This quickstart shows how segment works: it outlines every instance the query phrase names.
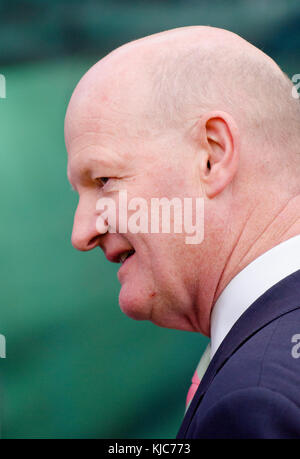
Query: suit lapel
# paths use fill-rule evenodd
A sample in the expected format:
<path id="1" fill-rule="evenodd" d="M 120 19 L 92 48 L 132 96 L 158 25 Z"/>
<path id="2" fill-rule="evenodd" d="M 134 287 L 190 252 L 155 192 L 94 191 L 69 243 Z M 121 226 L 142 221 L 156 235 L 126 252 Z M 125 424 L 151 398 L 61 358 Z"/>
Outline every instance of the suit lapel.
<path id="1" fill-rule="evenodd" d="M 219 347 L 209 365 L 194 396 L 190 406 L 183 420 L 182 424 L 176 438 L 184 438 L 194 415 L 206 391 L 217 373 L 236 350 L 247 340 L 260 329 L 275 319 L 295 309 L 300 308 L 300 270 L 299 270 L 285 278 L 268 290 L 251 305 L 241 316 L 231 329 Z"/>

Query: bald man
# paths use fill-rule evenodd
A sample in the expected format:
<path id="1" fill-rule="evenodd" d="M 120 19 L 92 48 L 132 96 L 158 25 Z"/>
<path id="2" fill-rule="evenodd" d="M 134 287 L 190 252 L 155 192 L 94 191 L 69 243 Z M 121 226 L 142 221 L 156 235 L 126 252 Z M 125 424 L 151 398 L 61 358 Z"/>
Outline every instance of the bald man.
<path id="1" fill-rule="evenodd" d="M 197 332 L 210 337 L 210 344 L 193 377 L 193 387 L 189 392 L 186 412 L 177 438 L 300 438 L 300 137 L 299 133 L 300 113 L 299 101 L 292 97 L 292 83 L 272 59 L 240 37 L 228 31 L 209 27 L 196 26 L 167 31 L 129 43 L 115 50 L 91 68 L 77 85 L 68 107 L 65 123 L 65 137 L 68 154 L 68 179 L 79 195 L 71 242 L 77 250 L 86 251 L 100 247 L 110 262 L 122 262 L 118 277 L 121 284 L 119 303 L 123 312 L 133 319 L 151 321 L 158 326 Z M 120 193 L 125 191 L 128 199 L 141 198 L 150 206 L 151 198 L 201 198 L 204 203 L 204 240 L 199 244 L 187 244 L 184 232 L 121 231 L 118 212 L 114 221 L 106 215 L 99 226 L 99 200 L 111 199 L 118 207 Z M 194 207 L 191 216 L 197 217 Z"/>

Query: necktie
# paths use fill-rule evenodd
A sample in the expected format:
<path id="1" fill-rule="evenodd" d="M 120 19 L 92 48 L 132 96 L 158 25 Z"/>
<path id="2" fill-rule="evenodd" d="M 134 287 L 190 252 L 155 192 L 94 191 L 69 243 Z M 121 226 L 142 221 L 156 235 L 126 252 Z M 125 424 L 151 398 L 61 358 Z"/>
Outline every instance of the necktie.
<path id="1" fill-rule="evenodd" d="M 186 401 L 186 405 L 185 414 L 188 409 L 193 398 L 197 390 L 201 380 L 210 362 L 210 342 L 209 342 L 199 362 L 192 378 L 192 382 L 187 395 Z"/>

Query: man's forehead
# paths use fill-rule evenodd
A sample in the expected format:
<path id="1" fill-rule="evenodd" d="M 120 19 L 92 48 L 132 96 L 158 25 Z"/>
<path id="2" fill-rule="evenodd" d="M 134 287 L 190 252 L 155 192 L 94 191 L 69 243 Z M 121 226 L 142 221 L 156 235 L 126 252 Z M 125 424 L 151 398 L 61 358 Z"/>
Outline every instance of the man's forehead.
<path id="1" fill-rule="evenodd" d="M 144 99 L 139 100 L 137 95 L 136 101 L 132 100 L 128 91 L 124 91 L 121 97 L 103 91 L 94 96 L 90 94 L 84 99 L 70 101 L 65 122 L 65 142 L 69 155 L 76 144 L 76 149 L 81 148 L 81 144 L 87 142 L 93 142 L 102 143 L 108 140 L 113 143 L 121 140 L 126 141 L 136 136 L 136 131 L 145 128 L 143 110 L 141 103 Z"/>
<path id="2" fill-rule="evenodd" d="M 66 122 L 73 119 L 79 120 L 82 117 L 92 119 L 101 117 L 124 118 L 138 116 L 145 111 L 148 102 L 151 97 L 153 87 L 152 74 L 149 70 L 150 64 L 150 57 L 146 51 L 138 52 L 127 50 L 125 46 L 122 51 L 116 52 L 117 50 L 104 58 L 91 67 L 81 79 L 73 92 L 68 108 L 66 118 Z"/>
<path id="3" fill-rule="evenodd" d="M 105 113 L 105 98 L 100 94 L 93 94 L 92 89 L 88 92 L 84 86 L 83 90 L 76 88 L 73 94 L 68 107 L 65 120 L 65 138 L 67 150 L 69 151 L 70 144 L 74 142 L 81 137 L 89 133 L 92 134 L 102 131 L 107 116 Z"/>
<path id="4" fill-rule="evenodd" d="M 87 144 L 92 143 L 99 142 L 103 127 L 102 123 L 100 123 L 100 119 L 92 118 L 83 115 L 77 116 L 74 113 L 66 118 L 65 127 L 65 139 L 67 151 L 69 156 L 71 155 L 73 156 Z"/>

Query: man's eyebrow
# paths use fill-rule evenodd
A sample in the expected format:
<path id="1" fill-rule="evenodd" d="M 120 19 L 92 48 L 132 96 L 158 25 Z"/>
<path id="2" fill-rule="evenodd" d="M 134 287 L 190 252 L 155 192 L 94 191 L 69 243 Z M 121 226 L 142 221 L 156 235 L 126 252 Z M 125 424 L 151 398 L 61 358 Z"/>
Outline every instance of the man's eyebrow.
<path id="1" fill-rule="evenodd" d="M 99 165 L 102 169 L 106 169 L 105 174 L 107 173 L 107 169 L 112 169 L 112 168 L 116 169 L 116 165 L 117 163 L 115 158 L 112 159 L 116 161 L 114 162 L 110 157 L 109 161 L 105 156 L 101 157 L 92 155 L 90 157 L 84 158 L 81 162 L 80 168 L 77 172 L 76 167 L 76 159 L 69 162 L 67 168 L 67 174 L 68 180 L 71 186 L 71 190 L 77 192 L 78 191 L 71 178 L 71 169 L 74 172 L 76 177 L 78 172 L 78 177 L 80 176 L 82 178 L 89 175 L 92 169 L 93 163 Z M 119 164 L 122 165 L 121 161 Z M 113 161 L 113 166 L 111 165 Z"/>

